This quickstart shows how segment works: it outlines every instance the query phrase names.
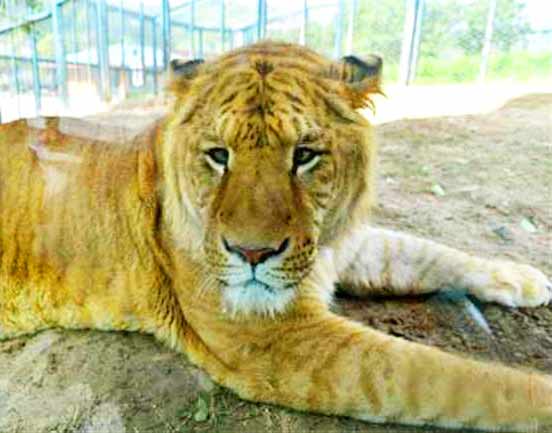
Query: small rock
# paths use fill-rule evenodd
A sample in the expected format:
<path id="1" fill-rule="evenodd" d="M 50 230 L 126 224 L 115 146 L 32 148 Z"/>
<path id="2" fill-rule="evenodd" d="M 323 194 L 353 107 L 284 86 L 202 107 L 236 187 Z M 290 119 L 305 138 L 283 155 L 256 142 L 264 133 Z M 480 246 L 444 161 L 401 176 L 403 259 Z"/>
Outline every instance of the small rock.
<path id="1" fill-rule="evenodd" d="M 79 433 L 126 433 L 122 417 L 117 406 L 111 403 L 103 403 L 95 409 L 93 414 L 85 423 L 79 431 Z"/>
<path id="2" fill-rule="evenodd" d="M 441 185 L 436 183 L 432 185 L 431 190 L 432 193 L 437 196 L 442 196 L 446 195 L 446 193 L 444 189 Z"/>
<path id="3" fill-rule="evenodd" d="M 505 226 L 499 226 L 492 229 L 492 232 L 498 236 L 498 237 L 504 241 L 508 242 L 512 242 L 514 238 L 512 232 Z"/>
<path id="4" fill-rule="evenodd" d="M 524 218 L 520 223 L 521 228 L 525 230 L 525 231 L 529 233 L 533 233 L 537 232 L 537 228 L 532 220 L 528 218 Z"/>

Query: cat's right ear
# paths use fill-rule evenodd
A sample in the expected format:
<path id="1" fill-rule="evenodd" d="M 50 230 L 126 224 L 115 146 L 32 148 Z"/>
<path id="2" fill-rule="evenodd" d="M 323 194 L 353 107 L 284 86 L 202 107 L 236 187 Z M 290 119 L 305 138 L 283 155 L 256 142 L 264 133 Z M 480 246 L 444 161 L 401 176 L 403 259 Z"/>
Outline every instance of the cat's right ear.
<path id="1" fill-rule="evenodd" d="M 201 67 L 204 63 L 204 59 L 196 59 L 187 61 L 180 59 L 174 59 L 170 61 L 169 70 L 168 90 L 177 95 L 186 91 L 192 80 L 200 74 Z"/>

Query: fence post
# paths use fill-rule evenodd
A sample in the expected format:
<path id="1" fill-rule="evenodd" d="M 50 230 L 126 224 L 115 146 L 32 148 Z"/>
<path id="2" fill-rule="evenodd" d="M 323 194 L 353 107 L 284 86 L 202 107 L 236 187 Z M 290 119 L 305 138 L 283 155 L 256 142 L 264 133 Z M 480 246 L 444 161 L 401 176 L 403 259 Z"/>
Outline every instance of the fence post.
<path id="1" fill-rule="evenodd" d="M 263 0 L 263 14 L 262 19 L 263 17 L 262 24 L 262 36 L 264 40 L 267 36 L 268 15 L 268 7 L 267 0 Z"/>
<path id="2" fill-rule="evenodd" d="M 357 0 L 352 0 L 349 15 L 346 42 L 346 54 L 353 54 L 354 28 L 354 24 L 357 11 Z"/>
<path id="3" fill-rule="evenodd" d="M 225 35 L 226 31 L 225 24 L 225 0 L 220 0 L 220 30 L 221 48 L 221 52 L 223 52 L 225 47 Z"/>
<path id="4" fill-rule="evenodd" d="M 336 31 L 334 43 L 334 57 L 338 58 L 342 57 L 343 43 L 343 24 L 344 18 L 345 0 L 339 0 L 338 7 L 338 11 L 336 27 Z"/>
<path id="5" fill-rule="evenodd" d="M 204 56 L 204 48 L 203 33 L 203 29 L 199 27 L 198 32 L 199 43 L 198 56 L 199 58 L 203 58 Z"/>
<path id="6" fill-rule="evenodd" d="M 125 30 L 126 25 L 125 20 L 124 0 L 120 0 L 119 8 L 120 12 L 120 33 L 121 65 L 121 72 L 123 72 L 125 68 L 126 63 L 125 48 Z"/>
<path id="7" fill-rule="evenodd" d="M 55 50 L 57 87 L 63 107 L 67 107 L 68 99 L 67 76 L 66 54 L 63 37 L 64 33 L 63 25 L 63 21 L 60 10 L 61 6 L 59 5 L 57 0 L 51 0 L 53 33 L 55 48 Z"/>
<path id="8" fill-rule="evenodd" d="M 101 95 L 101 99 L 108 102 L 111 101 L 111 81 L 110 76 L 109 53 L 108 39 L 107 10 L 106 0 L 97 0 L 96 4 L 97 6 L 97 45 L 100 81 Z"/>
<path id="9" fill-rule="evenodd" d="M 300 36 L 299 43 L 303 45 L 307 44 L 306 43 L 306 38 L 308 22 L 308 5 L 307 0 L 303 0 L 303 16 L 302 23 L 300 31 Z"/>
<path id="10" fill-rule="evenodd" d="M 191 42 L 190 51 L 191 57 L 194 58 L 196 57 L 195 40 L 195 0 L 191 0 L 190 6 L 191 6 L 190 28 L 190 44 Z"/>
<path id="11" fill-rule="evenodd" d="M 151 21 L 152 23 L 152 35 L 153 57 L 153 72 L 154 70 L 153 77 L 154 93 L 157 97 L 158 93 L 158 75 L 157 52 L 157 17 L 153 17 Z"/>
<path id="12" fill-rule="evenodd" d="M 143 81 L 142 85 L 145 86 L 146 84 L 146 72 L 145 49 L 145 25 L 144 6 L 143 1 L 140 2 L 139 19 L 139 29 L 140 51 L 140 55 L 142 71 L 142 77 Z"/>
<path id="13" fill-rule="evenodd" d="M 486 76 L 489 58 L 492 45 L 492 39 L 494 27 L 494 22 L 496 10 L 497 2 L 496 0 L 489 0 L 489 10 L 488 14 L 483 46 L 478 81 L 480 82 L 484 82 Z"/>
<path id="14" fill-rule="evenodd" d="M 76 0 L 71 0 L 71 25 L 72 35 L 71 33 L 72 39 L 72 51 L 75 55 L 76 61 L 75 60 L 76 64 L 78 59 L 76 55 L 78 52 L 78 39 L 76 33 L 76 27 L 77 21 L 76 8 L 75 6 Z"/>
<path id="15" fill-rule="evenodd" d="M 266 37 L 267 17 L 267 5 L 266 0 L 258 0 L 257 17 L 257 40 L 264 39 Z"/>
<path id="16" fill-rule="evenodd" d="M 229 38 L 229 48 L 231 51 L 234 47 L 234 32 L 233 30 L 229 30 L 228 32 Z"/>
<path id="17" fill-rule="evenodd" d="M 32 54 L 32 66 L 33 88 L 34 97 L 35 101 L 35 105 L 36 115 L 39 116 L 41 109 L 41 87 L 39 71 L 38 52 L 37 53 L 36 34 L 34 24 L 30 24 L 30 38 Z"/>
<path id="18" fill-rule="evenodd" d="M 129 88 L 129 84 L 126 69 L 125 37 L 126 29 L 125 10 L 123 0 L 120 0 L 119 6 L 120 18 L 120 69 L 119 78 L 120 82 L 119 85 L 119 97 L 123 99 L 123 100 L 127 98 Z"/>
<path id="19" fill-rule="evenodd" d="M 17 116 L 20 117 L 21 115 L 21 109 L 19 96 L 20 92 L 20 85 L 18 75 L 18 71 L 16 57 L 16 50 L 15 46 L 14 35 L 15 29 L 13 28 L 9 31 L 11 44 L 10 62 L 11 72 L 13 79 L 11 85 L 15 90 L 15 94 L 17 109 Z M 6 5 L 8 16 L 13 16 L 12 4 L 10 0 L 6 1 Z"/>
<path id="20" fill-rule="evenodd" d="M 86 0 L 85 4 L 86 12 L 85 16 L 86 16 L 87 47 L 87 77 L 89 84 L 92 83 L 92 45 L 91 28 L 90 23 L 91 25 L 90 6 L 90 0 Z"/>
<path id="21" fill-rule="evenodd" d="M 399 77 L 400 84 L 408 85 L 414 80 L 421 36 L 421 31 L 423 11 L 423 0 L 407 0 L 407 6 L 402 44 Z"/>
<path id="22" fill-rule="evenodd" d="M 162 27 L 163 49 L 163 68 L 167 70 L 170 59 L 171 43 L 171 30 L 170 15 L 169 0 L 162 0 Z"/>
<path id="23" fill-rule="evenodd" d="M 411 65 L 410 63 L 408 82 L 411 83 L 415 80 L 417 69 L 420 46 L 422 30 L 422 26 L 424 11 L 424 6 L 425 0 L 418 0 L 417 4 L 416 13 L 416 19 L 415 32 L 413 40 L 411 59 Z"/>

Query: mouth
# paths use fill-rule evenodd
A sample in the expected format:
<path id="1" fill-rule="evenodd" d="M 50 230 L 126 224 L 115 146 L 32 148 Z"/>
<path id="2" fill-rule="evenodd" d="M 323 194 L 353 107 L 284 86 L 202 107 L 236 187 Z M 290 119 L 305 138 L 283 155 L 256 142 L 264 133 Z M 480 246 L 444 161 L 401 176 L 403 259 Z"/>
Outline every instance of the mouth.
<path id="1" fill-rule="evenodd" d="M 269 292 L 270 293 L 275 293 L 276 289 L 261 281 L 255 278 L 253 278 L 249 280 L 243 285 L 246 289 L 263 289 Z"/>
<path id="2" fill-rule="evenodd" d="M 255 276 L 254 276 L 244 281 L 236 282 L 230 282 L 225 279 L 219 279 L 219 281 L 222 285 L 224 287 L 243 290 L 258 290 L 260 289 L 265 290 L 270 293 L 276 293 L 280 291 L 289 290 L 295 288 L 297 284 L 291 283 L 283 284 L 280 288 L 269 284 L 259 279 Z"/>
<path id="3" fill-rule="evenodd" d="M 255 278 L 250 278 L 244 282 L 237 284 L 224 284 L 223 293 L 223 309 L 233 315 L 239 314 L 250 315 L 254 315 L 273 316 L 284 311 L 295 296 L 295 292 L 292 286 L 276 287 L 267 284 Z"/>

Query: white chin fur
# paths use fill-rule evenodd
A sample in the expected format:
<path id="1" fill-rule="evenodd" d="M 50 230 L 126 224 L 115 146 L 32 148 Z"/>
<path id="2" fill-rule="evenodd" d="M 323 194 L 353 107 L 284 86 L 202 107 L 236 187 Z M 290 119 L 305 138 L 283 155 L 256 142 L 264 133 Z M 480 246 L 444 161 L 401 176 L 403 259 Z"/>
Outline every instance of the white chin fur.
<path id="1" fill-rule="evenodd" d="M 223 305 L 225 312 L 234 315 L 255 315 L 274 316 L 285 311 L 286 308 L 295 296 L 295 290 L 291 289 L 267 289 L 265 285 L 256 281 L 252 281 L 244 285 L 236 286 L 226 286 L 223 290 Z"/>

